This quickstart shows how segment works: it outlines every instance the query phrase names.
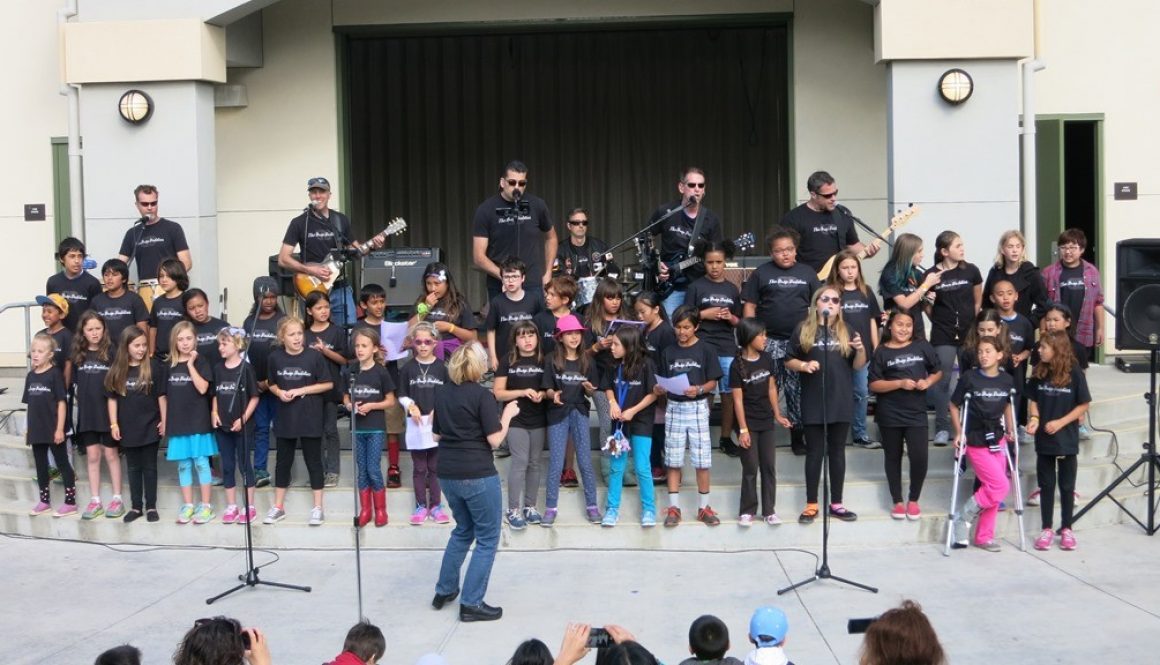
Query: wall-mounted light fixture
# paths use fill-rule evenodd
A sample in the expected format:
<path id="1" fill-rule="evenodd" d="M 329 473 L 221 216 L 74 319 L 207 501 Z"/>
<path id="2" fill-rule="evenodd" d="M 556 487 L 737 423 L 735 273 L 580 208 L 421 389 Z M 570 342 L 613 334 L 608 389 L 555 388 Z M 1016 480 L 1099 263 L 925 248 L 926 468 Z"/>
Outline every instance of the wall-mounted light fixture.
<path id="1" fill-rule="evenodd" d="M 958 68 L 953 68 L 943 73 L 939 80 L 938 87 L 940 96 L 948 103 L 954 105 L 962 104 L 970 98 L 973 92 L 973 80 L 967 72 Z"/>
<path id="2" fill-rule="evenodd" d="M 133 89 L 127 91 L 120 97 L 118 105 L 119 114 L 127 122 L 136 125 L 142 124 L 151 117 L 154 107 L 153 101 L 149 95 L 141 90 Z"/>

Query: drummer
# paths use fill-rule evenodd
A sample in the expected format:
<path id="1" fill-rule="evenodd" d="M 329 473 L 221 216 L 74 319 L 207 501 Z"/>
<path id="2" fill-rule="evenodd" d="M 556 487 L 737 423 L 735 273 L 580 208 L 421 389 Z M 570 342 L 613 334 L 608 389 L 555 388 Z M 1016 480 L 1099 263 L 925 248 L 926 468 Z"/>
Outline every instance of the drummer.
<path id="1" fill-rule="evenodd" d="M 147 308 L 151 309 L 154 291 L 159 295 L 158 282 L 158 269 L 163 261 L 173 257 L 181 262 L 187 271 L 192 269 L 191 253 L 181 224 L 159 216 L 159 189 L 153 185 L 141 184 L 134 191 L 136 209 L 141 216 L 126 233 L 117 258 L 128 264 L 136 263 L 137 275 L 136 290 L 145 302 Z"/>
<path id="2" fill-rule="evenodd" d="M 608 251 L 608 245 L 600 239 L 588 235 L 590 221 L 586 208 L 578 207 L 569 212 L 567 224 L 568 241 L 559 246 L 553 268 L 553 274 L 570 276 L 577 280 L 579 288 L 575 304 L 578 310 L 590 302 L 599 278 L 605 276 L 619 277 L 620 268 L 604 254 Z"/>

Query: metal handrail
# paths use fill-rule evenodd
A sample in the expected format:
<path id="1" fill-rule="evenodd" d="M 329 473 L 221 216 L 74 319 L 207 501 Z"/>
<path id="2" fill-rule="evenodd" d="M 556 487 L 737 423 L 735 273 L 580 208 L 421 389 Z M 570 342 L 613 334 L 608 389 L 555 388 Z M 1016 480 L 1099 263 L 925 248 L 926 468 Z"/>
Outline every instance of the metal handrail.
<path id="1" fill-rule="evenodd" d="M 19 308 L 24 310 L 24 326 L 25 330 L 24 341 L 24 355 L 26 359 L 26 370 L 31 372 L 31 361 L 29 356 L 31 336 L 31 330 L 30 309 L 33 307 L 40 307 L 41 305 L 34 301 L 27 301 L 25 302 L 17 302 L 0 305 L 0 314 L 2 314 L 10 309 L 15 309 Z"/>

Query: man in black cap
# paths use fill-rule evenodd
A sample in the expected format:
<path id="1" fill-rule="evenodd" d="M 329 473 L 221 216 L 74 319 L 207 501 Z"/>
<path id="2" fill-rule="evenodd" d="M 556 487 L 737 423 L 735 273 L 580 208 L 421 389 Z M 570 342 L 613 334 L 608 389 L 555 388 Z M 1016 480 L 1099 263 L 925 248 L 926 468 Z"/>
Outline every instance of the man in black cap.
<path id="1" fill-rule="evenodd" d="M 343 249 L 359 249 L 357 241 L 353 238 L 351 220 L 344 213 L 328 208 L 331 195 L 331 185 L 325 177 L 310 178 L 307 185 L 310 202 L 304 212 L 291 220 L 284 238 L 278 258 L 279 267 L 314 277 L 325 282 L 331 278 L 332 270 L 323 265 L 331 251 Z M 340 276 L 330 290 L 331 320 L 339 325 L 346 326 L 353 325 L 356 319 L 352 285 Z M 370 248 L 376 249 L 382 246 L 382 239 L 377 236 L 370 241 Z M 300 248 L 301 260 L 295 259 L 292 255 L 296 246 Z"/>
<path id="2" fill-rule="evenodd" d="M 473 219 L 473 263 L 487 275 L 488 302 L 501 293 L 500 264 L 510 256 L 518 257 L 527 267 L 524 289 L 542 298 L 543 288 L 552 278 L 551 267 L 557 253 L 557 235 L 546 203 L 538 197 L 526 194 L 528 179 L 528 167 L 520 161 L 512 161 L 507 164 L 499 182 L 499 192 L 479 205 Z"/>

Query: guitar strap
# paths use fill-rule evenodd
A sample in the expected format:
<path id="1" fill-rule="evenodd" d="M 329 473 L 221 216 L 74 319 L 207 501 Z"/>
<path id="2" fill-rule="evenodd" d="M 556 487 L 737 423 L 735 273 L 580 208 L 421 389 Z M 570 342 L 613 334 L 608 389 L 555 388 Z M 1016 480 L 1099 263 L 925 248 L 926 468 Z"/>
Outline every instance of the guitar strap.
<path id="1" fill-rule="evenodd" d="M 703 228 L 705 216 L 703 208 L 699 208 L 698 214 L 695 220 L 693 229 L 689 241 L 687 252 L 688 257 L 692 257 L 694 254 L 694 246 Z"/>

